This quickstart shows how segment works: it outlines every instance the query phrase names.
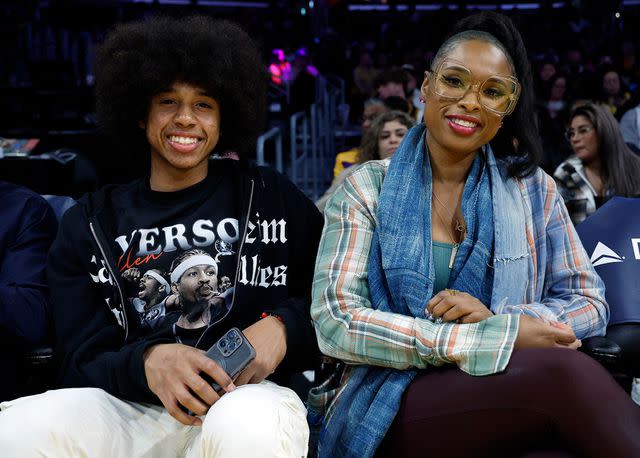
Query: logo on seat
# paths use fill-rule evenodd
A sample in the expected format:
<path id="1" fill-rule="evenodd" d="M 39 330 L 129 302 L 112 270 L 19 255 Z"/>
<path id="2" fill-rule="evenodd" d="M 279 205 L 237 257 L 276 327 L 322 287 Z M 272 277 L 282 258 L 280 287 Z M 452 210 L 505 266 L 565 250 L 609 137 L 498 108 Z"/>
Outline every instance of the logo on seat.
<path id="1" fill-rule="evenodd" d="M 590 259 L 594 267 L 601 265 L 612 263 L 616 263 L 623 262 L 623 258 L 621 257 L 615 252 L 610 248 L 605 245 L 601 242 L 598 242 L 592 254 Z"/>

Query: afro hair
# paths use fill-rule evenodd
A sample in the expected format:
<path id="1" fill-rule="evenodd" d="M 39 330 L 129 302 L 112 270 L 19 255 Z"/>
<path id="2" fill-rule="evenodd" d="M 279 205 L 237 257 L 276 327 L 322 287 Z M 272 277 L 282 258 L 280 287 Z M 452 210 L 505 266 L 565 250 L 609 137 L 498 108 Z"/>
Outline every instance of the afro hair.
<path id="1" fill-rule="evenodd" d="M 190 16 L 182 18 L 156 17 L 147 20 L 118 25 L 107 37 L 96 55 L 96 112 L 99 125 L 106 135 L 125 151 L 150 150 L 144 131 L 139 123 L 146 120 L 151 99 L 156 94 L 168 89 L 175 82 L 184 82 L 202 88 L 219 103 L 221 112 L 221 130 L 216 152 L 234 151 L 243 155 L 254 150 L 256 138 L 261 134 L 266 112 L 266 91 L 267 73 L 256 44 L 238 25 L 224 20 L 216 20 L 206 16 Z"/>

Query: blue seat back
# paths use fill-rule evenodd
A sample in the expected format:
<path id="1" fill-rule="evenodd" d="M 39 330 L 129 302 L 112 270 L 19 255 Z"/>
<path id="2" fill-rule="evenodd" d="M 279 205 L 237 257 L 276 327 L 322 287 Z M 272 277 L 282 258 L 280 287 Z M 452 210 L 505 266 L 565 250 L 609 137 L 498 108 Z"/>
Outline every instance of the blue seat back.
<path id="1" fill-rule="evenodd" d="M 57 221 L 59 222 L 66 211 L 77 203 L 73 198 L 68 196 L 50 195 L 41 195 L 49 204 L 52 208 L 56 217 Z"/>
<path id="2" fill-rule="evenodd" d="M 640 323 L 640 198 L 632 198 L 614 197 L 576 227 L 579 236 L 596 270 L 606 285 L 606 298 L 611 310 L 610 325 L 626 323 Z"/>

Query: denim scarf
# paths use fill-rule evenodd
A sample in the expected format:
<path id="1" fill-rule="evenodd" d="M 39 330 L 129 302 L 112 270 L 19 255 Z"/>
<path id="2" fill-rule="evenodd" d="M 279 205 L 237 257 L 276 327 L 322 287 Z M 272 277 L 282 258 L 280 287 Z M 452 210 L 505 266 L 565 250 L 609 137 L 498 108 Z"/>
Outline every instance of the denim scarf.
<path id="1" fill-rule="evenodd" d="M 378 310 L 425 318 L 424 309 L 433 292 L 435 273 L 433 265 L 431 231 L 432 182 L 430 162 L 425 140 L 426 128 L 421 123 L 410 130 L 391 161 L 380 192 L 377 213 L 378 223 L 374 233 L 369 261 L 368 277 L 372 307 Z M 318 457 L 372 457 L 398 411 L 403 393 L 416 375 L 417 370 L 402 370 L 372 366 L 356 366 L 351 369 L 350 378 L 341 392 L 330 418 L 325 420 L 318 450 Z M 485 304 L 490 304 L 493 283 L 492 258 L 494 239 L 493 209 L 489 168 L 483 154 L 478 154 L 471 167 L 462 195 L 462 210 L 467 226 L 467 235 L 461 244 L 454 262 L 449 282 L 450 287 L 471 294 Z M 489 147 L 486 153 L 491 156 Z"/>

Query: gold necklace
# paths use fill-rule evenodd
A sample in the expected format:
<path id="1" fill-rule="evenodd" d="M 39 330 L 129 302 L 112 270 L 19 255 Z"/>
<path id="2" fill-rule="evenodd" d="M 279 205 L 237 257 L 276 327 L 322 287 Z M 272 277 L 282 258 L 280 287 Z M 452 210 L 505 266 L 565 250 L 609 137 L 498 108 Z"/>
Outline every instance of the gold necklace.
<path id="1" fill-rule="evenodd" d="M 454 262 L 460 243 L 456 240 L 451 232 L 450 228 L 450 224 L 451 223 L 447 224 L 437 208 L 437 206 L 433 206 L 434 210 L 445 227 L 453 243 L 453 246 L 448 266 L 450 270 L 453 266 Z M 460 235 L 460 241 L 462 241 L 463 236 L 466 231 L 465 226 L 456 219 L 456 230 Z M 444 206 L 435 193 L 432 188 L 432 193 L 438 203 L 444 207 L 448 212 L 448 209 Z M 453 223 L 454 218 L 454 214 L 451 214 Z"/>
<path id="2" fill-rule="evenodd" d="M 432 193 L 438 203 L 450 214 L 452 222 L 455 220 L 456 228 L 455 226 L 456 231 L 460 233 L 463 237 L 466 232 L 466 227 L 463 222 L 462 224 L 456 217 L 455 219 L 454 213 L 450 212 L 448 208 L 444 205 L 435 192 L 432 187 Z"/>

